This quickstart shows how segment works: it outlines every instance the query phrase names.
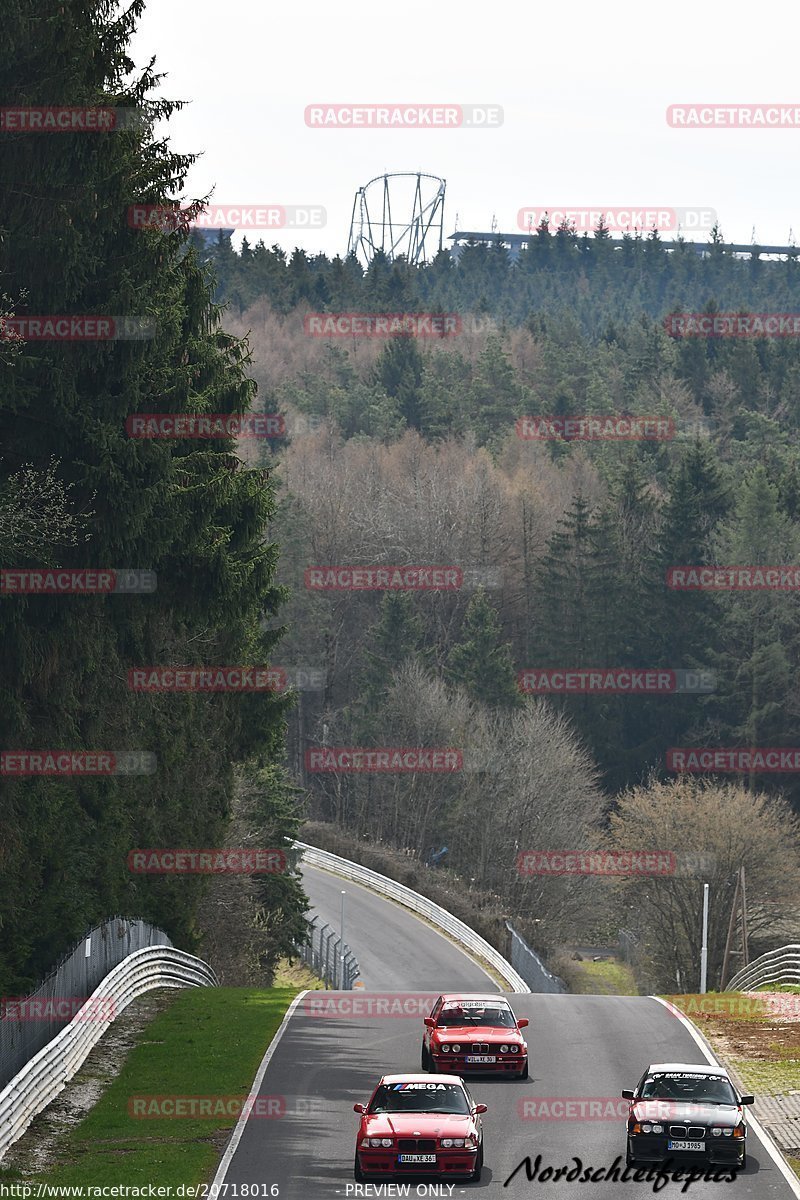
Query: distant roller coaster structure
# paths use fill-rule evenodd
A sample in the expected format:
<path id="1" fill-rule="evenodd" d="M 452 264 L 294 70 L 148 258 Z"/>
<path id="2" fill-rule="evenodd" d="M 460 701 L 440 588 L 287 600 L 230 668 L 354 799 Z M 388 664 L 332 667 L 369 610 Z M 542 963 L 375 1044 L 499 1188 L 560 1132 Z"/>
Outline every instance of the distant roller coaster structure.
<path id="1" fill-rule="evenodd" d="M 376 177 L 357 190 L 354 200 L 347 254 L 354 254 L 364 266 L 368 267 L 378 251 L 382 252 L 391 260 L 403 255 L 411 265 L 420 265 L 443 249 L 444 204 L 446 181 L 438 176 L 418 173 L 389 173 Z M 398 221 L 394 219 L 392 208 L 402 216 Z"/>

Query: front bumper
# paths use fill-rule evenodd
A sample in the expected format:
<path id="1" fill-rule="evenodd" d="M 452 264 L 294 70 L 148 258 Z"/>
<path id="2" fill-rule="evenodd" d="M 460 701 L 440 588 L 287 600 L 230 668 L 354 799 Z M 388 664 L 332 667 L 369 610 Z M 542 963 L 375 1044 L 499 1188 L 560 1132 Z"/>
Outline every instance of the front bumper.
<path id="1" fill-rule="evenodd" d="M 527 1055 L 497 1055 L 497 1062 L 488 1064 L 472 1063 L 466 1063 L 466 1054 L 438 1054 L 434 1051 L 431 1056 L 435 1072 L 461 1075 L 468 1074 L 495 1074 L 507 1076 L 522 1075 L 526 1069 L 528 1060 Z"/>
<path id="2" fill-rule="evenodd" d="M 632 1135 L 628 1134 L 628 1143 L 631 1156 L 639 1162 L 662 1162 L 668 1158 L 684 1164 L 693 1162 L 724 1166 L 739 1166 L 744 1158 L 746 1147 L 746 1138 L 728 1138 L 708 1136 L 705 1140 L 706 1144 L 706 1151 L 672 1151 L 667 1148 L 669 1137 L 665 1135 L 642 1134 Z"/>
<path id="3" fill-rule="evenodd" d="M 468 1177 L 474 1173 L 478 1154 L 478 1150 L 441 1149 L 436 1151 L 436 1164 L 411 1163 L 402 1165 L 398 1160 L 398 1151 L 383 1149 L 358 1149 L 356 1153 L 363 1175 L 387 1176 L 392 1175 L 429 1175 L 439 1177 L 461 1176 Z"/>

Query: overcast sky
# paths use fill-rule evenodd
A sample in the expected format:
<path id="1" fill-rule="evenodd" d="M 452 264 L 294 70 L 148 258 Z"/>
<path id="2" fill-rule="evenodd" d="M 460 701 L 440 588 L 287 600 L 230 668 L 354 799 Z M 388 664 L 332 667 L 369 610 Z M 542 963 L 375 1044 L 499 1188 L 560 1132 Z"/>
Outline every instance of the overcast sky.
<path id="1" fill-rule="evenodd" d="M 800 126 L 774 129 L 681 129 L 668 126 L 666 112 L 672 103 L 800 105 L 797 41 L 800 9 L 795 0 L 760 7 L 742 3 L 602 4 L 585 0 L 539 5 L 499 1 L 474 7 L 410 0 L 398 4 L 262 3 L 252 0 L 150 0 L 132 49 L 139 64 L 155 53 L 159 69 L 167 73 L 162 93 L 192 102 L 168 124 L 175 150 L 204 152 L 189 178 L 187 195 L 200 196 L 213 187 L 216 204 L 322 206 L 327 218 L 324 228 L 308 232 L 283 229 L 264 235 L 268 244 L 345 253 L 355 189 L 385 171 L 423 171 L 446 178 L 445 235 L 458 229 L 489 230 L 493 217 L 503 232 L 517 232 L 519 208 L 646 206 L 714 209 L 726 240 L 750 243 L 754 225 L 759 243 L 787 243 L 791 227 L 800 242 Z M 311 129 L 304 120 L 308 104 L 375 104 L 484 104 L 502 107 L 503 123 L 491 129 Z"/>

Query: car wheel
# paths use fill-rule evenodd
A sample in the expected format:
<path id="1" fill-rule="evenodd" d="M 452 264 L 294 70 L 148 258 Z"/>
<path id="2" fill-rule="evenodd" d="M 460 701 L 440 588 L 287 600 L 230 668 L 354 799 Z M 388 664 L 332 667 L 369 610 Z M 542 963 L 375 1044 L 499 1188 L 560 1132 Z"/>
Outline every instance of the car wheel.
<path id="1" fill-rule="evenodd" d="M 520 1075 L 520 1079 L 529 1079 L 529 1064 L 526 1059 L 525 1065 Z"/>
<path id="2" fill-rule="evenodd" d="M 626 1148 L 626 1166 L 634 1166 L 636 1162 L 636 1158 L 632 1155 L 629 1141 Z"/>
<path id="3" fill-rule="evenodd" d="M 356 1152 L 354 1163 L 354 1170 L 353 1172 L 355 1181 L 360 1182 L 364 1181 L 365 1177 L 360 1167 L 358 1156 Z"/>
<path id="4" fill-rule="evenodd" d="M 421 1053 L 421 1069 L 425 1072 L 429 1072 L 432 1070 L 432 1066 L 430 1058 L 430 1054 L 423 1041 Z"/>
<path id="5" fill-rule="evenodd" d="M 475 1168 L 470 1177 L 471 1181 L 476 1182 L 480 1181 L 482 1172 L 483 1162 L 483 1149 L 481 1144 L 478 1151 Z"/>

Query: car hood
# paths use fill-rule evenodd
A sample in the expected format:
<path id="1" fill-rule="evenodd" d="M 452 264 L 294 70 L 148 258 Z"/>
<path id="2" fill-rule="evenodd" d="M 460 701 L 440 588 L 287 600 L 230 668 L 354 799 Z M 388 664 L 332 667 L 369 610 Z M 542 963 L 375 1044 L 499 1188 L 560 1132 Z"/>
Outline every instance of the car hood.
<path id="1" fill-rule="evenodd" d="M 742 1119 L 742 1109 L 733 1105 L 723 1105 L 705 1104 L 698 1102 L 683 1102 L 671 1100 L 641 1100 L 634 1102 L 632 1110 L 636 1121 L 660 1122 L 666 1126 L 672 1124 L 732 1127 L 740 1123 Z"/>
<path id="2" fill-rule="evenodd" d="M 371 1137 L 394 1136 L 410 1137 L 415 1135 L 427 1137 L 445 1137 L 449 1136 L 464 1137 L 475 1131 L 473 1118 L 467 1114 L 462 1115 L 435 1113 L 382 1113 L 365 1115 L 362 1135 Z"/>
<path id="3" fill-rule="evenodd" d="M 521 1032 L 516 1029 L 506 1027 L 489 1025 L 481 1026 L 468 1026 L 437 1027 L 434 1032 L 439 1039 L 465 1042 L 494 1040 L 499 1043 L 523 1040 Z"/>

